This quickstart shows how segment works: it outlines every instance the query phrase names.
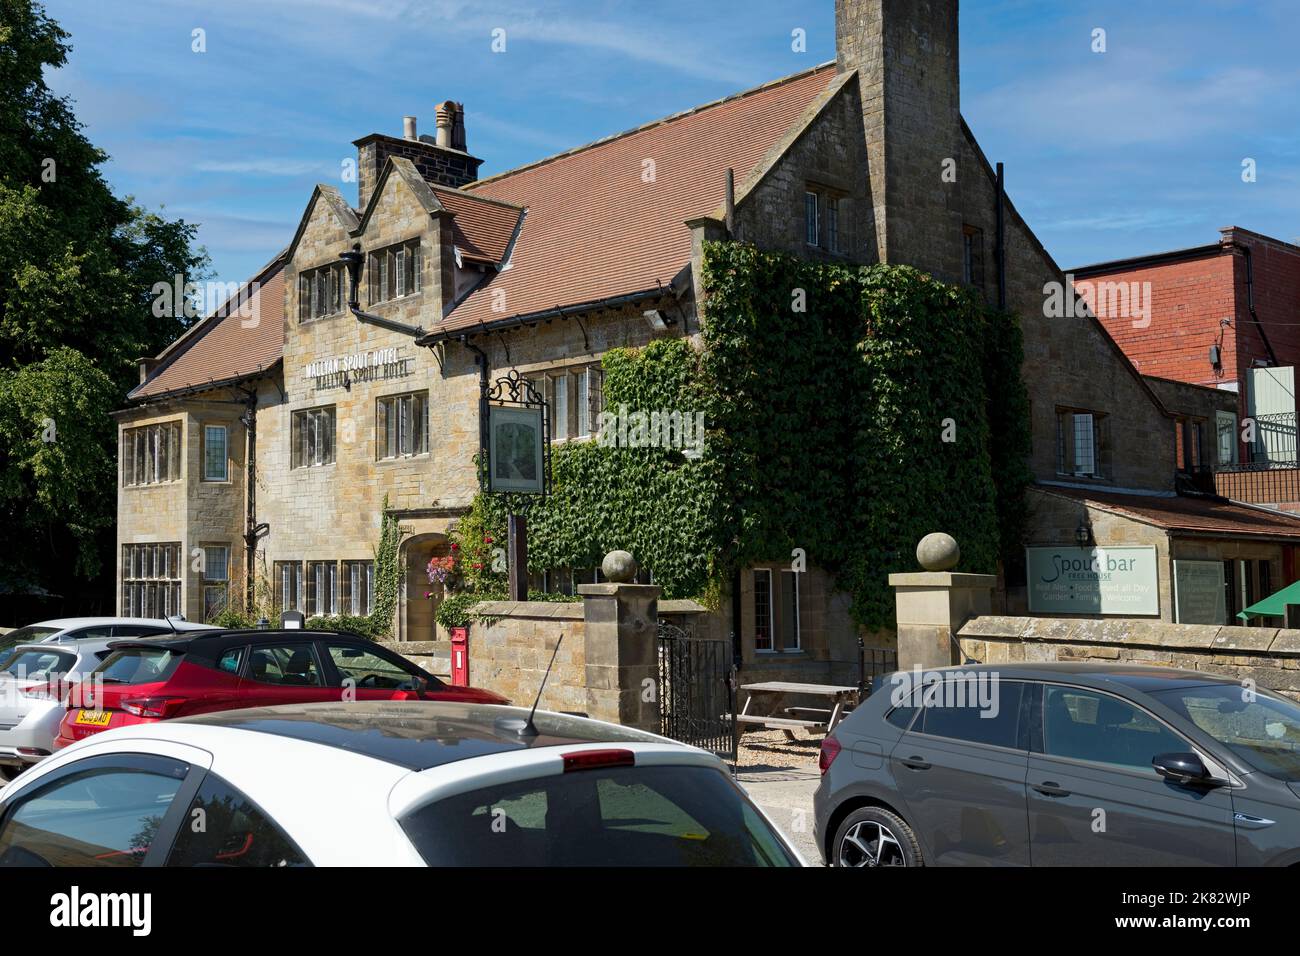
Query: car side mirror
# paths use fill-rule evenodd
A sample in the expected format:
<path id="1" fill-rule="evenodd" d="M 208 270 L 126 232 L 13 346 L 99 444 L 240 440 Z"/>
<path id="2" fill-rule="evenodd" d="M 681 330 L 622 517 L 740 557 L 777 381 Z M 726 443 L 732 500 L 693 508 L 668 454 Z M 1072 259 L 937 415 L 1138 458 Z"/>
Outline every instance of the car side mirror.
<path id="1" fill-rule="evenodd" d="M 1199 755 L 1192 752 L 1162 753 L 1152 758 L 1152 764 L 1157 773 L 1173 782 L 1186 785 L 1219 786 L 1225 782 L 1213 778 Z"/>

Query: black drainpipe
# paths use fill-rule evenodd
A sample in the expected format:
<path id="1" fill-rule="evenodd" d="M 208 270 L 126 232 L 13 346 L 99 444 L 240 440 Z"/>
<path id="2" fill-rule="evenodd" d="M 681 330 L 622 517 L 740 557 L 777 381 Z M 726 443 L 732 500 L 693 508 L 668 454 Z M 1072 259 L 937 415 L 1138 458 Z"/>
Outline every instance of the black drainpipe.
<path id="1" fill-rule="evenodd" d="M 1240 249 L 1244 255 L 1246 267 L 1246 285 L 1248 310 L 1253 323 L 1258 331 L 1273 366 L 1279 366 L 1279 362 L 1263 326 L 1258 317 L 1255 305 L 1254 294 L 1253 265 L 1252 249 L 1248 246 L 1233 239 L 1230 244 L 1234 247 Z"/>
<path id="2" fill-rule="evenodd" d="M 245 549 L 245 582 L 246 612 L 251 613 L 255 603 L 255 562 L 258 541 L 269 532 L 269 523 L 257 523 L 256 492 L 257 460 L 256 455 L 256 420 L 257 396 L 255 391 L 245 391 L 246 409 L 240 420 L 246 430 L 246 531 L 244 535 Z"/>

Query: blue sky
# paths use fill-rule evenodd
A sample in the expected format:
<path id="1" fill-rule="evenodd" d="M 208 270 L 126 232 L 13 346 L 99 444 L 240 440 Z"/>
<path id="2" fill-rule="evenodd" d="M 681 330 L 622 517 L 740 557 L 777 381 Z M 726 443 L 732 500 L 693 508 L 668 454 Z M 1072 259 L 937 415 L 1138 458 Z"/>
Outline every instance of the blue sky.
<path id="1" fill-rule="evenodd" d="M 113 157 L 105 170 L 116 191 L 195 223 L 221 281 L 246 279 L 289 240 L 315 182 L 335 183 L 355 202 L 355 184 L 340 183 L 343 161 L 355 155 L 351 141 L 375 130 L 400 136 L 402 115 L 418 115 L 422 132 L 433 133 L 434 104 L 448 98 L 465 102 L 468 145 L 488 175 L 834 58 L 834 0 L 658 0 L 654 2 L 501 0 L 47 0 L 47 11 L 73 35 L 70 65 L 49 78 L 56 91 L 71 95 L 90 138 Z M 1058 3 L 1053 0 L 962 0 L 962 111 L 991 161 L 1006 162 L 1009 195 L 1062 267 L 1216 241 L 1218 227 L 1234 224 L 1293 241 L 1300 237 L 1300 60 L 1294 49 L 1300 7 L 1294 0 L 1139 0 Z M 1106 53 L 1091 51 L 1093 28 L 1106 30 Z M 791 32 L 806 30 L 807 52 L 791 51 Z M 1242 160 L 1257 161 L 1257 181 L 1242 182 Z M 206 53 L 191 51 L 194 29 L 206 31 Z M 505 29 L 506 52 L 492 53 L 492 32 Z"/>

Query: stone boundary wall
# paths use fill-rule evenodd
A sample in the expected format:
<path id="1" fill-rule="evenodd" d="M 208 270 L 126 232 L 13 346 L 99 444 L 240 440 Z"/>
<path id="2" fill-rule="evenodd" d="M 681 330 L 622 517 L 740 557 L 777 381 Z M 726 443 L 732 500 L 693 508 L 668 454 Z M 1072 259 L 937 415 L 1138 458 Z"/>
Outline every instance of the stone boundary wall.
<path id="1" fill-rule="evenodd" d="M 1203 671 L 1237 680 L 1253 680 L 1257 685 L 1300 700 L 1300 630 L 1259 627 L 1177 624 L 1155 621 L 1064 619 L 1029 617 L 979 616 L 962 625 L 958 633 L 963 652 L 978 662 L 991 664 L 1051 661 L 1119 661 Z"/>
<path id="2" fill-rule="evenodd" d="M 560 633 L 564 637 L 539 707 L 546 710 L 584 713 L 588 712 L 584 605 L 580 602 L 569 603 L 500 601 L 480 603 L 474 610 L 485 619 L 471 625 L 468 632 L 469 682 L 472 686 L 501 694 L 518 706 L 531 707 Z"/>
<path id="3" fill-rule="evenodd" d="M 449 641 L 420 641 L 412 642 L 390 641 L 379 642 L 381 646 L 409 660 L 430 673 L 449 682 L 451 670 L 450 662 L 451 646 Z"/>

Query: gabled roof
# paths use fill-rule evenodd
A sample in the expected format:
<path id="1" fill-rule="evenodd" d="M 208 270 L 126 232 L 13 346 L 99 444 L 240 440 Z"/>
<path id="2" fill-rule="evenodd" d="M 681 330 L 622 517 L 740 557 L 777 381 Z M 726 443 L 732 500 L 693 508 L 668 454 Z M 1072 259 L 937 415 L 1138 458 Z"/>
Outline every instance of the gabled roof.
<path id="1" fill-rule="evenodd" d="M 465 259 L 496 264 L 504 263 L 525 211 L 519 206 L 495 200 L 466 191 L 434 186 L 433 191 L 442 206 L 453 214 L 453 233 L 455 245 Z"/>
<path id="2" fill-rule="evenodd" d="M 160 363 L 145 381 L 127 394 L 128 401 L 136 402 L 221 384 L 230 384 L 265 372 L 281 360 L 284 335 L 284 292 L 283 271 L 286 258 L 282 253 L 250 281 L 257 287 L 243 307 L 232 300 L 196 325 L 160 355 Z"/>
<path id="3" fill-rule="evenodd" d="M 350 234 L 355 233 L 358 228 L 358 218 L 356 213 L 346 201 L 336 187 L 324 184 L 317 184 L 305 208 L 294 235 L 283 256 L 286 260 L 291 258 L 300 240 L 317 202 L 324 202 L 334 215 L 342 228 Z"/>
<path id="4" fill-rule="evenodd" d="M 665 287 L 690 260 L 692 238 L 685 221 L 712 214 L 724 201 L 726 169 L 733 168 L 737 183 L 742 183 L 836 78 L 834 63 L 818 67 L 506 173 L 472 183 L 460 192 L 525 207 L 526 214 L 510 255 L 509 268 L 489 277 L 432 330 L 431 338 L 507 318 L 541 313 L 558 306 L 599 301 Z M 504 293 L 505 312 L 492 309 Z"/>
<path id="5" fill-rule="evenodd" d="M 364 231 L 380 200 L 389 176 L 395 174 L 409 187 L 428 215 L 436 215 L 442 212 L 443 208 L 430 185 L 420 174 L 409 159 L 389 156 L 386 160 L 373 188 L 371 189 L 369 199 L 359 218 L 355 220 L 354 227 L 351 231 L 355 234 Z"/>

